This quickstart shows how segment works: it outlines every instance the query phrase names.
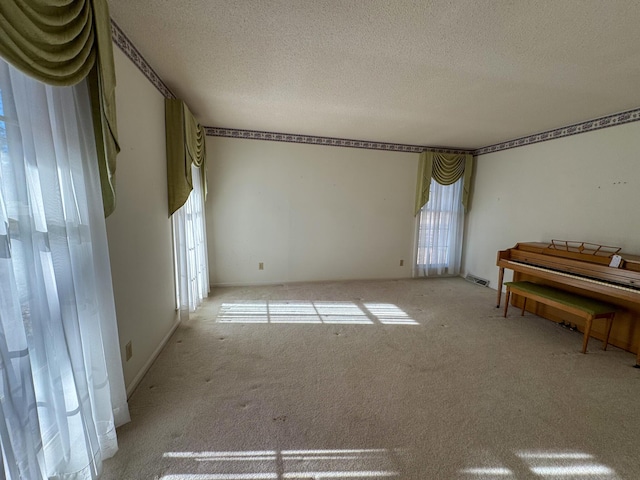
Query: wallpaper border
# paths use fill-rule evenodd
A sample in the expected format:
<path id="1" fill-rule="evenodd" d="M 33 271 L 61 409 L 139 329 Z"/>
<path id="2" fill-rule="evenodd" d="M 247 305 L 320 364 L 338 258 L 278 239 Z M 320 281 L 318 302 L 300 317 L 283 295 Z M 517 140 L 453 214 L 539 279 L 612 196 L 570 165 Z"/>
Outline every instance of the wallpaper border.
<path id="1" fill-rule="evenodd" d="M 205 127 L 205 131 L 208 136 L 262 140 L 330 146 L 358 148 L 413 153 L 419 153 L 426 150 L 442 153 L 446 153 L 463 154 L 472 153 L 472 150 L 400 144 L 329 137 L 259 131 L 212 127 Z"/>
<path id="2" fill-rule="evenodd" d="M 274 141 L 343 147 L 414 153 L 419 153 L 426 150 L 442 153 L 455 153 L 460 154 L 471 153 L 476 156 L 492 153 L 597 130 L 633 122 L 640 121 L 640 108 L 633 109 L 538 133 L 521 137 L 475 149 L 467 149 L 398 144 L 391 143 L 318 136 L 216 127 L 204 127 L 208 136 Z M 177 98 L 152 68 L 131 41 L 115 22 L 111 19 L 112 40 L 165 98 Z"/>
<path id="3" fill-rule="evenodd" d="M 483 147 L 474 151 L 474 156 L 501 151 L 509 149 L 556 139 L 597 130 L 605 128 L 633 122 L 640 121 L 640 108 L 638 108 L 614 114 L 546 131 Z"/>
<path id="4" fill-rule="evenodd" d="M 111 23 L 112 40 L 120 49 L 134 64 L 156 88 L 164 97 L 174 99 L 176 98 L 172 91 L 167 86 L 148 63 L 131 41 L 115 22 L 112 18 Z"/>

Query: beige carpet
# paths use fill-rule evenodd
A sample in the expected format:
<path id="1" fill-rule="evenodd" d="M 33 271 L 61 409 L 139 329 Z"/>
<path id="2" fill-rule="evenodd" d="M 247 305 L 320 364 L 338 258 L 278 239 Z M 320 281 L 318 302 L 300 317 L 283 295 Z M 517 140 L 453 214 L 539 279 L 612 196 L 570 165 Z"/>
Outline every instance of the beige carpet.
<path id="1" fill-rule="evenodd" d="M 218 480 L 321 479 L 635 479 L 640 479 L 640 370 L 633 368 L 635 356 L 611 346 L 605 353 L 597 339 L 590 340 L 588 355 L 579 354 L 582 335 L 527 313 L 523 319 L 515 308 L 505 320 L 495 305 L 495 291 L 455 278 L 445 279 L 319 283 L 215 289 L 210 300 L 177 331 L 129 401 L 133 421 L 118 430 L 120 451 L 105 464 L 104 479 Z"/>

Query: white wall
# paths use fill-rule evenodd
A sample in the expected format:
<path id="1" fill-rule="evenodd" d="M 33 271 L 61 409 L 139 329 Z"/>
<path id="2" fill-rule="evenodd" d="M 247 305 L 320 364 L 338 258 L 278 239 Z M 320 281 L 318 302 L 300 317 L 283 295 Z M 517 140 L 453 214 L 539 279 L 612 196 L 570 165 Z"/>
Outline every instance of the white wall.
<path id="1" fill-rule="evenodd" d="M 303 281 L 410 277 L 413 254 L 414 224 L 413 209 L 418 159 L 418 154 L 227 138 L 207 137 L 207 152 L 209 191 L 207 202 L 207 225 L 211 284 L 250 284 Z M 259 261 L 264 263 L 264 271 L 258 270 Z M 404 267 L 398 266 L 402 258 Z"/>
<path id="2" fill-rule="evenodd" d="M 114 46 L 117 87 L 116 91 L 118 128 L 121 151 L 117 159 L 116 183 L 117 193 L 116 211 L 106 220 L 125 382 L 129 391 L 139 379 L 176 323 L 171 231 L 167 208 L 164 98 L 119 49 Z M 125 362 L 125 344 L 132 341 L 133 357 Z"/>
<path id="3" fill-rule="evenodd" d="M 640 254 L 640 122 L 636 122 L 481 156 L 477 159 L 471 210 L 467 218 L 465 251 L 463 270 L 490 279 L 494 289 L 497 285 L 496 255 L 498 250 L 510 248 L 520 241 L 539 241 L 548 242 L 553 239 L 583 241 L 621 247 L 628 254 Z"/>

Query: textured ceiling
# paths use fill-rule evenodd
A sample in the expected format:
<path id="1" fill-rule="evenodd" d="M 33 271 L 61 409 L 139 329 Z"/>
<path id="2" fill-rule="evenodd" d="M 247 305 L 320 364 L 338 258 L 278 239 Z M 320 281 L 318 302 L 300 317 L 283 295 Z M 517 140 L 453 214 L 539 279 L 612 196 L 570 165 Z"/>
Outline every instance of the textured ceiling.
<path id="1" fill-rule="evenodd" d="M 392 0 L 109 0 L 111 16 L 173 92 L 187 103 L 202 125 L 413 144 L 473 149 L 614 113 L 640 107 L 640 3 L 636 0 L 499 0 L 419 1 Z"/>

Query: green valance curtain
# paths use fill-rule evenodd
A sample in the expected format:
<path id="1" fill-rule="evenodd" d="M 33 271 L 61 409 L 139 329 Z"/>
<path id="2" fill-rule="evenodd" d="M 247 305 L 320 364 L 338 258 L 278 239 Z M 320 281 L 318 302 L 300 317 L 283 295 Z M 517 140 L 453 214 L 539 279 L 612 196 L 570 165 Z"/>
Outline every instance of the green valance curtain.
<path id="1" fill-rule="evenodd" d="M 417 215 L 429 199 L 430 184 L 432 178 L 442 185 L 451 185 L 463 177 L 463 192 L 462 203 L 466 212 L 468 211 L 469 197 L 472 171 L 473 167 L 473 156 L 470 154 L 451 154 L 426 151 L 421 152 L 418 169 L 418 178 L 416 196 L 415 214 Z"/>
<path id="2" fill-rule="evenodd" d="M 106 0 L 0 0 L 0 55 L 7 61 L 30 76 L 50 85 L 61 86 L 70 86 L 78 83 L 87 77 L 90 90 L 105 216 L 110 215 L 115 208 L 115 164 L 119 146 L 117 140 L 115 101 L 115 76 L 108 5 Z"/>
<path id="3" fill-rule="evenodd" d="M 191 168 L 191 164 L 201 168 L 204 194 L 207 194 L 206 171 L 205 130 L 195 119 L 184 102 L 177 99 L 165 99 L 166 148 L 167 152 L 167 175 L 169 210 L 169 217 L 186 202 L 193 187 Z"/>

